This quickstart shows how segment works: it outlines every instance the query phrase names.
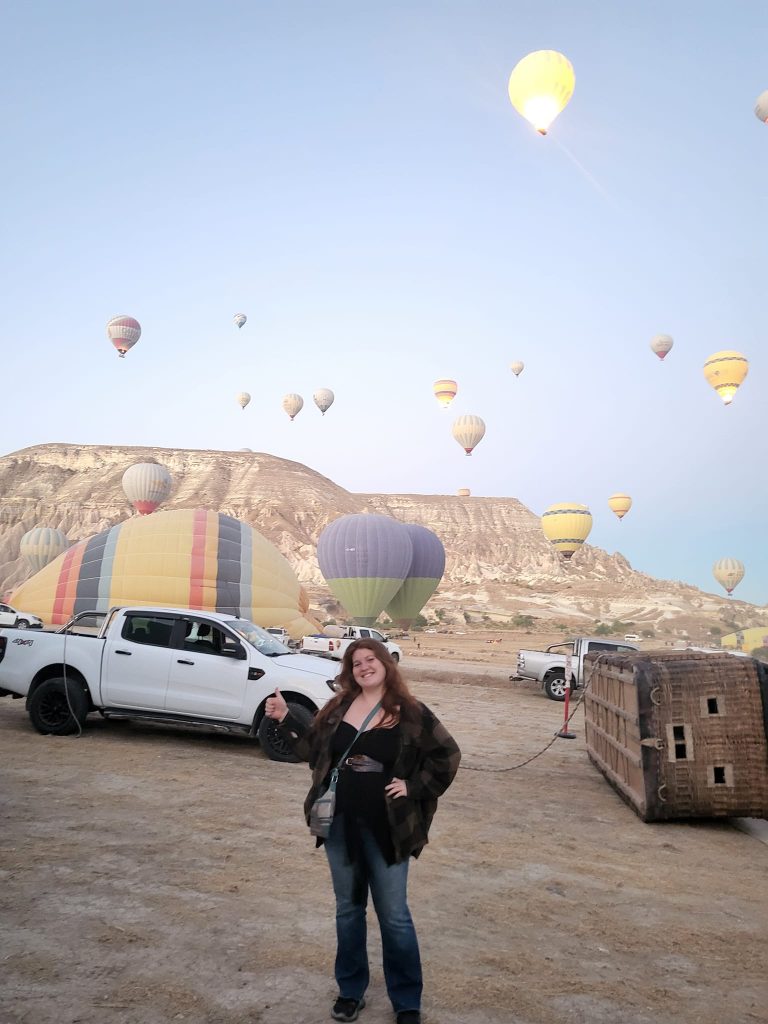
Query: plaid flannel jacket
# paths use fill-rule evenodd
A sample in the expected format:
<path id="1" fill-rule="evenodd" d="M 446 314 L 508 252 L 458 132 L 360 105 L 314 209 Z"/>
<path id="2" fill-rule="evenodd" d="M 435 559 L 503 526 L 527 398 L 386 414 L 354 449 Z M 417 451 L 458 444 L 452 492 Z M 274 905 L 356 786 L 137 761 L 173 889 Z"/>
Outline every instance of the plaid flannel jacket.
<path id="1" fill-rule="evenodd" d="M 461 753 L 454 739 L 430 709 L 419 702 L 417 713 L 402 713 L 400 723 L 400 748 L 392 774 L 407 781 L 408 797 L 387 798 L 387 811 L 396 861 L 401 862 L 412 856 L 417 857 L 428 841 L 428 832 L 440 797 L 452 782 L 458 770 Z M 308 824 L 311 806 L 324 789 L 333 764 L 331 751 L 333 735 L 340 724 L 349 705 L 340 705 L 327 721 L 306 726 L 289 714 L 278 728 L 291 745 L 297 755 L 308 762 L 312 773 L 312 783 L 304 804 L 305 817 Z"/>

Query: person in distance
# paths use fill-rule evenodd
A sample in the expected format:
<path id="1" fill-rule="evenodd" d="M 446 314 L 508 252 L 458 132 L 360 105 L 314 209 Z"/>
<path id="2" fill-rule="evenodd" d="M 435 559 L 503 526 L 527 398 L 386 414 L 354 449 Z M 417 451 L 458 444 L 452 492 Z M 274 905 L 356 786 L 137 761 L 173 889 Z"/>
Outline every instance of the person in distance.
<path id="1" fill-rule="evenodd" d="M 334 974 L 340 991 L 330 1014 L 336 1021 L 354 1022 L 363 1008 L 369 979 L 366 908 L 370 891 L 381 931 L 384 979 L 397 1024 L 421 1024 L 422 975 L 418 941 L 407 901 L 408 861 L 422 852 L 439 799 L 453 781 L 460 763 L 460 748 L 433 712 L 412 696 L 395 662 L 382 642 L 366 638 L 353 642 L 345 652 L 337 681 L 339 690 L 307 726 L 292 716 L 279 690 L 266 702 L 265 713 L 279 724 L 279 731 L 312 770 L 312 783 L 303 808 L 318 847 L 324 844 L 335 894 L 337 945 Z"/>

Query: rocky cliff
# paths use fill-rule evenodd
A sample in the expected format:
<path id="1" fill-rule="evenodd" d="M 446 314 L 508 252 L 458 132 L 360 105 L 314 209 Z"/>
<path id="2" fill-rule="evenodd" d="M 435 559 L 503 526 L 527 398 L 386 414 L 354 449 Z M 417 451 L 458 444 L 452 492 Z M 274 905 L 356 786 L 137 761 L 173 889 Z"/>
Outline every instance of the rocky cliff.
<path id="1" fill-rule="evenodd" d="M 48 444 L 22 450 L 0 458 L 0 593 L 22 582 L 29 572 L 18 551 L 22 534 L 37 525 L 60 528 L 74 541 L 94 534 L 133 514 L 120 486 L 123 473 L 134 462 L 157 461 L 172 473 L 175 488 L 163 508 L 207 507 L 241 519 L 258 529 L 284 553 L 317 604 L 331 605 L 315 556 L 317 536 L 332 519 L 347 513 L 377 512 L 429 527 L 439 535 L 446 549 L 446 574 L 432 606 L 502 617 L 518 613 L 578 622 L 619 618 L 657 626 L 664 622 L 738 620 L 741 626 L 766 622 L 766 611 L 741 602 L 718 598 L 681 583 L 661 581 L 633 570 L 625 558 L 588 546 L 565 564 L 541 534 L 538 517 L 515 499 L 421 495 L 354 494 L 305 466 L 263 453 Z"/>

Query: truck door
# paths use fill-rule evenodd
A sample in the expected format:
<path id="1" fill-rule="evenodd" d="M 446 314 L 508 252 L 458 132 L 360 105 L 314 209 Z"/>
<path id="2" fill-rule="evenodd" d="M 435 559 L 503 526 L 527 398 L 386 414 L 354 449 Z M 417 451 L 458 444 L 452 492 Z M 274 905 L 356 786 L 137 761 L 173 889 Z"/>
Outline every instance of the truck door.
<path id="1" fill-rule="evenodd" d="M 177 646 L 172 652 L 169 681 L 165 707 L 167 711 L 225 720 L 237 720 L 242 710 L 248 684 L 249 659 L 239 659 L 236 654 L 243 649 L 242 643 L 215 623 L 191 615 L 184 618 L 185 630 L 176 639 Z"/>
<path id="2" fill-rule="evenodd" d="M 119 634 L 113 634 L 106 640 L 102 670 L 102 698 L 106 706 L 139 708 L 149 710 L 164 710 L 171 659 L 170 641 L 174 622 L 174 616 L 163 616 L 147 611 L 126 613 Z"/>

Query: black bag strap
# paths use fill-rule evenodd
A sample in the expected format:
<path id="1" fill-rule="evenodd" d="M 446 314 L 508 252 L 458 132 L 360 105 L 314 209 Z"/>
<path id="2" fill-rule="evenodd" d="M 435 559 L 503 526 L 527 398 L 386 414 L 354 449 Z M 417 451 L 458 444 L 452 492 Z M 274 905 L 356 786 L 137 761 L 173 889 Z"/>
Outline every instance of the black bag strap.
<path id="1" fill-rule="evenodd" d="M 379 701 L 366 717 L 347 748 L 341 756 L 331 773 L 331 777 L 329 789 L 334 789 L 337 781 L 340 768 L 360 734 L 365 731 L 366 727 L 370 723 L 381 708 L 381 701 Z"/>

